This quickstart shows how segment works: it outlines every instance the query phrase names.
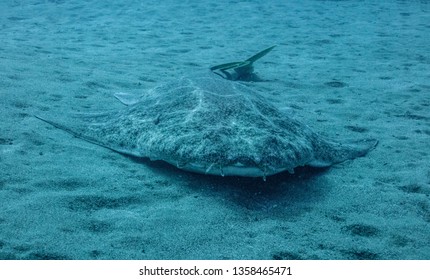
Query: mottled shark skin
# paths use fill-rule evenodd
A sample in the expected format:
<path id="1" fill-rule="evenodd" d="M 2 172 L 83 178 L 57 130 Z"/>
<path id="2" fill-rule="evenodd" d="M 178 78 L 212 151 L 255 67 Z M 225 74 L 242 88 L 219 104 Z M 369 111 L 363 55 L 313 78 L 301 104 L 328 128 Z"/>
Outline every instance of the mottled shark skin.
<path id="1" fill-rule="evenodd" d="M 199 173 L 226 176 L 264 177 L 285 171 L 293 172 L 297 166 L 327 167 L 344 161 L 365 155 L 377 145 L 377 139 L 363 139 L 355 141 L 340 141 L 330 140 L 314 132 L 306 125 L 292 118 L 271 104 L 257 92 L 240 83 L 224 79 L 208 71 L 208 73 L 194 78 L 183 78 L 155 87 L 139 97 L 120 93 L 115 96 L 128 106 L 120 110 L 103 113 L 73 115 L 60 122 L 61 118 L 37 117 L 50 124 L 85 140 L 124 154 L 165 161 L 181 169 Z"/>

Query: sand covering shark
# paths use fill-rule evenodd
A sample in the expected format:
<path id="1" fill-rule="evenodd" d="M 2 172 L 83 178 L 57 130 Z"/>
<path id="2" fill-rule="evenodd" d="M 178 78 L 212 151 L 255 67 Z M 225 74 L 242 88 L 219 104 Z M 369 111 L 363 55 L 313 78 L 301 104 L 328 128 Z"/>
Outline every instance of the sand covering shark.
<path id="1" fill-rule="evenodd" d="M 253 76 L 253 62 L 267 53 L 267 49 L 243 62 L 228 63 L 212 67 L 205 74 L 192 77 L 184 77 L 156 86 L 140 96 L 121 93 L 114 94 L 120 101 L 128 106 L 120 110 L 102 113 L 80 114 L 71 115 L 62 122 L 57 118 L 36 117 L 75 136 L 123 154 L 164 161 L 184 170 L 205 174 L 228 176 L 263 177 L 286 171 L 293 173 L 295 168 L 301 166 L 324 167 L 365 155 L 377 145 L 377 139 L 363 139 L 351 141 L 337 141 L 328 139 L 314 132 L 306 125 L 293 118 L 270 103 L 258 92 L 237 81 L 244 77 L 248 78 Z M 221 74 L 215 72 L 222 69 Z"/>

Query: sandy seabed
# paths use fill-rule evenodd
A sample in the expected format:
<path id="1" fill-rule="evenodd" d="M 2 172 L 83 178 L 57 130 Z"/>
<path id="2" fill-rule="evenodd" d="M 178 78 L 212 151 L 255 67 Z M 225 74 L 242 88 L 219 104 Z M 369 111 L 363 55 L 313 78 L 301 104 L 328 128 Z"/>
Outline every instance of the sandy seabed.
<path id="1" fill-rule="evenodd" d="M 0 6 L 0 259 L 430 259 L 430 1 L 157 1 L 20 1 L 4 0 Z M 276 43 L 276 48 L 256 64 L 256 71 L 265 80 L 251 85 L 279 107 L 290 109 L 297 118 L 322 134 L 340 141 L 344 139 L 377 138 L 379 146 L 366 156 L 319 171 L 301 167 L 294 175 L 281 174 L 262 179 L 205 176 L 185 172 L 164 163 L 133 159 L 81 140 L 36 119 L 34 115 L 57 113 L 93 112 L 123 108 L 112 96 L 115 92 L 143 93 L 156 85 L 220 63 L 241 60 Z"/>

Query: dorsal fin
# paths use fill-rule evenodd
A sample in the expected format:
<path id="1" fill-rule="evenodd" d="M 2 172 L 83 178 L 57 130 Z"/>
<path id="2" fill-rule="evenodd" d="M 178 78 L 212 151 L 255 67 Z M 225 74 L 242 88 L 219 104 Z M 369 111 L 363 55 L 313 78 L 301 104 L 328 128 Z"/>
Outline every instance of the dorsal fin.
<path id="1" fill-rule="evenodd" d="M 253 63 L 264 56 L 272 50 L 276 45 L 275 45 L 261 51 L 254 55 L 250 57 L 244 61 L 225 63 L 218 65 L 210 67 L 210 70 L 216 74 L 226 79 L 231 80 L 243 80 L 248 81 L 259 80 L 257 76 L 253 72 L 254 68 Z M 228 71 L 232 69 L 235 72 Z"/>

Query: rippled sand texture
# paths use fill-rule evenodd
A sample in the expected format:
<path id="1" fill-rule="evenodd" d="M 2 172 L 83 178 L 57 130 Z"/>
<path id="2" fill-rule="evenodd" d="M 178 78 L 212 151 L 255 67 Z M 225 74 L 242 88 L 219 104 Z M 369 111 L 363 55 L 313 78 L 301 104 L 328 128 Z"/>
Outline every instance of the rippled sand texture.
<path id="1" fill-rule="evenodd" d="M 0 259 L 430 259 L 430 253 L 430 92 L 430 3 L 426 1 L 265 1 L 145 1 L 128 1 L 115 4 L 98 1 L 6 1 L 0 3 Z M 274 44 L 278 47 L 256 64 L 256 71 L 265 81 L 250 85 L 283 110 L 330 138 L 377 138 L 381 144 L 365 157 L 343 163 L 322 171 L 300 168 L 294 175 L 284 174 L 268 177 L 266 182 L 260 179 L 213 177 L 188 173 L 162 163 L 130 158 L 73 137 L 34 118 L 35 114 L 90 112 L 122 108 L 111 96 L 116 92 L 142 93 L 155 85 L 217 64 L 244 59 Z"/>

